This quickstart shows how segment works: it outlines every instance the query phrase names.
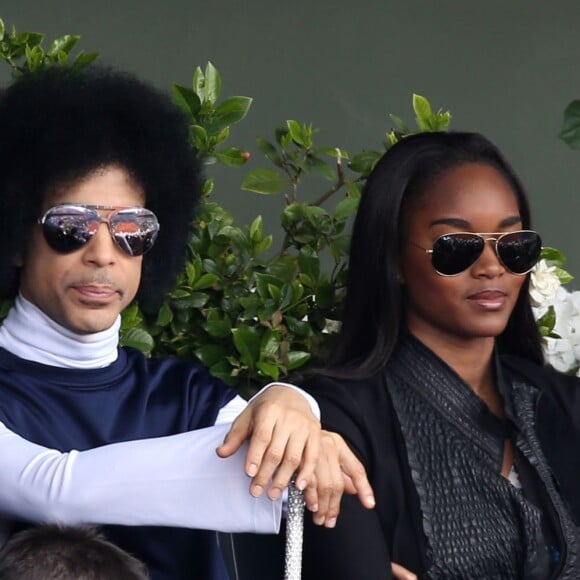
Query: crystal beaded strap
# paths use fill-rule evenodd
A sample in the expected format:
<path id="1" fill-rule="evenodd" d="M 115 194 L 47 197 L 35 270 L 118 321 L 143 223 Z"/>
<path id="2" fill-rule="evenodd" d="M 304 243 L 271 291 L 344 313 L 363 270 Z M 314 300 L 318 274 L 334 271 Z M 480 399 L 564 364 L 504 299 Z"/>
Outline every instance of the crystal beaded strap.
<path id="1" fill-rule="evenodd" d="M 288 506 L 286 526 L 285 567 L 284 580 L 300 580 L 301 576 L 302 560 L 303 531 L 304 509 L 305 504 L 302 492 L 296 488 L 294 479 L 288 489 Z"/>

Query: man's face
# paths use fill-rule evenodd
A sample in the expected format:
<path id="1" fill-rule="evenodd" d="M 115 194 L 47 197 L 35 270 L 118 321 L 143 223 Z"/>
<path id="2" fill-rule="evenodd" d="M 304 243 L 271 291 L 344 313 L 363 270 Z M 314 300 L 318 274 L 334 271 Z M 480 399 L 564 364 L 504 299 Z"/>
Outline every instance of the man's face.
<path id="1" fill-rule="evenodd" d="M 139 287 L 141 273 L 142 257 L 132 257 L 123 252 L 114 242 L 105 223 L 100 223 L 97 232 L 87 244 L 78 250 L 67 254 L 60 254 L 51 249 L 44 239 L 41 226 L 36 226 L 22 264 L 20 287 L 21 294 L 55 321 L 66 328 L 80 334 L 94 333 L 110 328 L 119 314 L 133 299 Z M 70 203 L 126 207 L 143 206 L 144 194 L 124 170 L 115 166 L 108 166 L 91 173 L 82 180 L 63 189 L 45 203 L 43 211 L 59 203 Z M 100 214 L 105 218 L 110 212 L 103 210 Z"/>

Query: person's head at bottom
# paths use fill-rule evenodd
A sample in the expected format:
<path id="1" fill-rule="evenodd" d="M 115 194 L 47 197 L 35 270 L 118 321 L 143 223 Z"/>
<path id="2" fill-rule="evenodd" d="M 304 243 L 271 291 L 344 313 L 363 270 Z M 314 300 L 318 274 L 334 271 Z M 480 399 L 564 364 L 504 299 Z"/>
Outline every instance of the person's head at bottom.
<path id="1" fill-rule="evenodd" d="M 105 539 L 94 527 L 84 527 L 39 526 L 22 531 L 16 534 L 8 541 L 0 552 L 0 580 L 149 580 L 149 575 L 144 565 L 131 555 Z"/>

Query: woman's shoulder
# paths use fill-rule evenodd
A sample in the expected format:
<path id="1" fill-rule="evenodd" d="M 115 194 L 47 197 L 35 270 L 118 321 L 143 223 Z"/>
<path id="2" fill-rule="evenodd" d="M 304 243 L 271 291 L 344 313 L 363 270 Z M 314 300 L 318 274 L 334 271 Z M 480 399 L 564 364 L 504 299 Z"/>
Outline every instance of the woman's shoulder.
<path id="1" fill-rule="evenodd" d="M 363 402 L 369 399 L 374 400 L 383 393 L 385 392 L 382 372 L 376 373 L 372 375 L 364 377 L 351 377 L 328 373 L 322 371 L 304 377 L 299 383 L 301 387 L 316 397 L 333 400 L 346 400 Z"/>

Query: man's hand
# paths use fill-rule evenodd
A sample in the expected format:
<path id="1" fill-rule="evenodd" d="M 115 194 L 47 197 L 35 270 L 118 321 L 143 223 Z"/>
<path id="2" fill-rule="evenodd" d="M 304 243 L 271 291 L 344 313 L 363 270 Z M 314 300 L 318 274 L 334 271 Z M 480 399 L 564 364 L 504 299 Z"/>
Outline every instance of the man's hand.
<path id="1" fill-rule="evenodd" d="M 250 490 L 253 496 L 259 497 L 272 479 L 267 495 L 272 499 L 278 499 L 294 474 L 298 471 L 296 479 L 297 488 L 304 490 L 315 482 L 314 471 L 319 457 L 321 430 L 320 423 L 311 410 L 306 398 L 294 390 L 286 387 L 271 386 L 255 398 L 235 420 L 223 443 L 217 450 L 218 456 L 227 457 L 236 452 L 245 440 L 249 438 L 249 446 L 246 458 L 245 471 L 252 479 Z"/>
<path id="2" fill-rule="evenodd" d="M 251 402 L 234 422 L 223 443 L 217 450 L 218 456 L 227 457 L 235 453 L 246 439 L 250 438 L 245 467 L 246 472 L 252 479 L 249 491 L 258 498 L 271 482 L 267 495 L 272 499 L 278 499 L 296 471 L 296 486 L 303 491 L 308 509 L 314 512 L 313 519 L 316 524 L 334 528 L 340 507 L 342 493 L 357 494 L 362 504 L 369 509 L 375 506 L 374 497 L 363 466 L 339 435 L 321 430 L 319 421 L 313 414 L 307 401 L 301 394 L 289 388 L 272 386 Z"/>

